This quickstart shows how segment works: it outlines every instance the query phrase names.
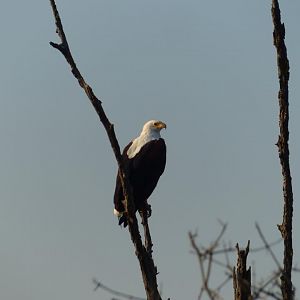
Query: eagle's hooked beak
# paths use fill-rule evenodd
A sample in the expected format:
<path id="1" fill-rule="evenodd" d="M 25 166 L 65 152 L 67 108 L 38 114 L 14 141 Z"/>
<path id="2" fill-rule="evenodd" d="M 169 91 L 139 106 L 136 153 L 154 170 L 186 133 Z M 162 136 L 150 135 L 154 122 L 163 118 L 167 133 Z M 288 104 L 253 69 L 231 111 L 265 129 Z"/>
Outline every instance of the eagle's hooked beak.
<path id="1" fill-rule="evenodd" d="M 156 126 L 158 129 L 162 129 L 162 128 L 166 129 L 167 127 L 167 126 L 164 122 L 160 121 L 158 122 L 157 122 Z"/>

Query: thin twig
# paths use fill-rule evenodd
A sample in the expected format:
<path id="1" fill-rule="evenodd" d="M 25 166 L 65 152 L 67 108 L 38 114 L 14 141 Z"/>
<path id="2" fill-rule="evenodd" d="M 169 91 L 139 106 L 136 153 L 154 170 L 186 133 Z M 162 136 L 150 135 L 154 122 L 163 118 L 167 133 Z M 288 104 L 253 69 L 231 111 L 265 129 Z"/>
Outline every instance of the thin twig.
<path id="1" fill-rule="evenodd" d="M 234 247 L 223 247 L 225 248 L 215 250 L 214 253 L 216 255 L 226 253 L 235 252 L 236 250 L 236 248 Z M 250 248 L 250 252 L 252 253 L 259 252 L 266 249 L 265 248 L 264 244 L 263 246 L 252 248 Z M 277 239 L 277 240 L 270 243 L 269 244 L 270 247 L 272 247 L 282 242 L 282 238 Z"/>
<path id="2" fill-rule="evenodd" d="M 254 298 L 258 298 L 261 293 L 266 293 L 266 289 L 268 285 L 269 285 L 273 282 L 279 277 L 281 273 L 281 269 L 280 269 L 276 272 L 268 279 L 258 287 L 253 288 L 254 292 L 253 291 L 253 296 Z"/>
<path id="3" fill-rule="evenodd" d="M 202 283 L 198 297 L 199 300 L 200 300 L 204 292 L 208 295 L 209 299 L 213 300 L 218 298 L 218 290 L 216 289 L 214 290 L 209 287 L 209 282 L 213 263 L 215 263 L 213 256 L 215 250 L 219 245 L 220 240 L 226 230 L 227 225 L 226 224 L 222 224 L 222 226 L 221 230 L 219 234 L 210 247 L 207 248 L 202 251 L 200 249 L 197 245 L 195 241 L 196 236 L 198 235 L 196 233 L 192 234 L 193 233 L 189 232 L 189 237 L 191 245 L 197 256 L 201 273 Z M 204 262 L 207 258 L 208 262 L 205 270 Z"/>
<path id="4" fill-rule="evenodd" d="M 228 275 L 230 274 L 228 274 L 224 281 L 219 284 L 219 286 L 217 286 L 216 291 L 220 292 L 221 290 L 228 282 L 232 280 L 232 274 Z"/>
<path id="5" fill-rule="evenodd" d="M 93 282 L 95 285 L 94 291 L 95 291 L 99 288 L 106 291 L 111 294 L 117 296 L 131 300 L 145 300 L 145 298 L 137 297 L 126 293 L 120 292 L 105 285 L 101 283 L 101 282 L 94 278 L 93 281 Z"/>
<path id="6" fill-rule="evenodd" d="M 258 224 L 257 222 L 255 225 L 260 237 L 262 240 L 265 246 L 265 248 L 270 254 L 278 269 L 281 270 L 282 270 L 282 267 L 275 255 L 274 252 L 273 252 L 271 247 L 268 243 L 261 230 L 259 225 Z"/>

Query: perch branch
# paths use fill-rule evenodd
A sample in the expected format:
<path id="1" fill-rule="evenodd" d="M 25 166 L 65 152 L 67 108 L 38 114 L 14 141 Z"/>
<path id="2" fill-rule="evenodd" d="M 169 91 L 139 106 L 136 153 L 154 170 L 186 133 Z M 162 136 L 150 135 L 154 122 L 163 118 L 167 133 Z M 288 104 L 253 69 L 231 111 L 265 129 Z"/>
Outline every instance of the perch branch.
<path id="1" fill-rule="evenodd" d="M 131 187 L 127 175 L 127 171 L 124 167 L 120 150 L 119 144 L 116 137 L 113 124 L 108 119 L 102 107 L 102 103 L 95 95 L 91 87 L 88 85 L 78 69 L 71 53 L 58 11 L 54 0 L 50 0 L 51 6 L 55 20 L 56 27 L 56 31 L 61 41 L 59 44 L 50 41 L 50 45 L 61 52 L 71 67 L 71 72 L 78 81 L 79 84 L 84 90 L 100 119 L 105 129 L 118 164 L 119 174 L 123 189 L 125 198 L 125 205 L 128 216 L 129 232 L 135 248 L 136 255 L 139 261 L 145 288 L 148 300 L 162 300 L 158 291 L 156 275 L 157 275 L 156 269 L 152 257 L 148 253 L 142 243 L 135 214 L 134 204 Z"/>

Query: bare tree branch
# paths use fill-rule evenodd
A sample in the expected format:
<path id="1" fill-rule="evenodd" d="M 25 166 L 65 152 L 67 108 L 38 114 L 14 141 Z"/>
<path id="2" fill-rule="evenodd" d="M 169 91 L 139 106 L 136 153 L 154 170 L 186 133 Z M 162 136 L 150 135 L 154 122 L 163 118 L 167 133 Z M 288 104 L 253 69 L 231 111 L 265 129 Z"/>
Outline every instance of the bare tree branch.
<path id="1" fill-rule="evenodd" d="M 259 286 L 258 287 L 254 286 L 253 289 L 253 299 L 258 299 L 262 293 L 273 297 L 271 298 L 277 299 L 278 296 L 277 296 L 275 292 L 269 292 L 266 288 L 276 280 L 278 279 L 282 271 L 280 268 L 277 272 L 276 272 L 268 279 Z M 280 298 L 281 300 L 281 297 Z"/>
<path id="2" fill-rule="evenodd" d="M 218 295 L 219 289 L 225 284 L 221 283 L 220 288 L 215 289 L 210 288 L 209 283 L 212 268 L 212 264 L 216 262 L 213 259 L 214 251 L 219 245 L 220 240 L 225 232 L 227 225 L 223 223 L 221 230 L 219 234 L 212 244 L 207 248 L 201 251 L 199 246 L 197 245 L 195 240 L 198 234 L 189 232 L 189 237 L 192 248 L 195 252 L 197 256 L 199 264 L 201 274 L 202 282 L 198 298 L 200 300 L 204 292 L 208 295 L 209 299 L 213 300 L 219 298 L 219 293 Z M 205 269 L 204 261 L 208 260 L 207 266 Z"/>
<path id="3" fill-rule="evenodd" d="M 132 295 L 117 291 L 117 290 L 111 288 L 106 286 L 96 279 L 94 277 L 93 282 L 95 285 L 94 291 L 95 291 L 99 288 L 106 291 L 111 294 L 117 296 L 127 299 L 132 300 L 145 300 L 145 298 L 137 297 Z"/>
<path id="4" fill-rule="evenodd" d="M 277 269 L 282 271 L 282 267 L 275 255 L 271 247 L 267 241 L 261 230 L 257 222 L 255 225 L 260 237 L 262 240 L 264 244 L 265 249 L 267 249 L 267 250 L 270 254 L 277 267 Z"/>
<path id="5" fill-rule="evenodd" d="M 217 238 L 207 246 L 198 246 L 196 242 L 197 233 L 189 233 L 189 236 L 192 248 L 192 252 L 196 255 L 199 263 L 201 280 L 198 298 L 200 300 L 206 295 L 209 299 L 222 299 L 222 291 L 226 284 L 233 279 L 234 269 L 232 254 L 232 247 L 225 244 L 220 239 L 224 233 L 224 225 L 223 223 L 221 231 Z M 275 262 L 276 268 L 258 282 L 255 280 L 251 283 L 252 291 L 252 300 L 261 299 L 282 299 L 280 288 L 278 284 L 282 270 L 279 264 Z M 252 248 L 248 247 L 248 251 L 253 254 L 258 252 L 267 251 L 270 256 L 274 255 L 274 252 L 271 248 L 275 247 L 282 239 L 276 241 L 272 243 L 268 243 L 265 238 L 263 241 L 263 246 Z M 224 270 L 224 279 L 216 286 L 211 275 L 221 271 L 220 270 Z M 292 272 L 299 272 L 299 269 L 295 266 Z M 265 237 L 261 229 L 259 233 L 261 237 Z M 235 279 L 237 280 L 237 275 Z"/>
<path id="6" fill-rule="evenodd" d="M 50 45 L 61 52 L 71 67 L 71 71 L 77 80 L 79 84 L 84 90 L 99 117 L 105 129 L 118 164 L 120 177 L 125 197 L 125 206 L 128 217 L 129 230 L 133 244 L 134 243 L 136 255 L 139 261 L 145 288 L 148 300 L 161 300 L 161 299 L 157 286 L 157 281 L 156 277 L 157 273 L 152 257 L 147 251 L 143 245 L 141 239 L 135 214 L 134 204 L 131 187 L 128 178 L 127 171 L 124 167 L 119 145 L 115 133 L 113 124 L 108 119 L 103 109 L 101 101 L 96 97 L 91 87 L 86 82 L 76 65 L 71 53 L 58 11 L 54 0 L 50 0 L 56 26 L 56 31 L 61 40 L 61 44 L 50 42 Z"/>
<path id="7" fill-rule="evenodd" d="M 224 247 L 223 249 L 219 249 L 214 251 L 214 253 L 215 255 L 227 253 L 234 252 L 236 251 L 236 248 L 234 247 Z M 252 253 L 256 252 L 260 252 L 262 250 L 266 250 L 265 245 L 262 246 L 253 248 L 250 248 L 250 252 Z M 282 242 L 282 238 L 279 238 L 279 239 L 268 244 L 270 248 Z"/>
<path id="8" fill-rule="evenodd" d="M 293 299 L 294 295 L 292 280 L 293 247 L 292 242 L 292 230 L 293 208 L 293 200 L 292 181 L 289 162 L 289 145 L 288 147 L 289 135 L 288 123 L 289 121 L 289 94 L 288 90 L 289 72 L 289 62 L 287 56 L 287 51 L 284 40 L 285 38 L 285 28 L 283 23 L 281 23 L 281 14 L 278 1 L 276 0 L 272 0 L 272 9 L 271 9 L 274 28 L 273 37 L 273 41 L 277 51 L 277 60 L 279 83 L 280 87 L 278 95 L 279 105 L 279 125 L 280 133 L 277 144 L 282 171 L 283 181 L 283 196 L 284 200 L 283 219 L 282 224 L 278 226 L 284 241 L 284 249 L 283 270 L 281 278 L 281 285 L 282 295 L 284 300 Z"/>

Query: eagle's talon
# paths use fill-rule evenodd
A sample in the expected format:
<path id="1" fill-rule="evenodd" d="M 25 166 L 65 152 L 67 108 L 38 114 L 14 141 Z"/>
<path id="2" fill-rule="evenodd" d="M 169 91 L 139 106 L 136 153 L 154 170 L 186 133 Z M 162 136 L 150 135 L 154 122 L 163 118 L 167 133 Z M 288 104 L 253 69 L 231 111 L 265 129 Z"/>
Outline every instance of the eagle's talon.
<path id="1" fill-rule="evenodd" d="M 146 217 L 148 219 L 152 214 L 152 212 L 151 205 L 150 205 L 147 203 L 146 203 L 143 208 L 139 209 L 139 213 L 143 219 L 143 217 Z"/>
<path id="2" fill-rule="evenodd" d="M 146 213 L 148 219 L 152 214 L 152 210 L 151 205 L 147 204 L 146 207 Z"/>

